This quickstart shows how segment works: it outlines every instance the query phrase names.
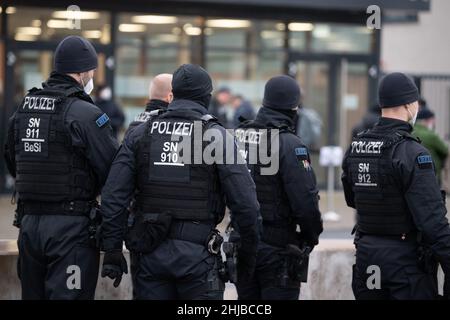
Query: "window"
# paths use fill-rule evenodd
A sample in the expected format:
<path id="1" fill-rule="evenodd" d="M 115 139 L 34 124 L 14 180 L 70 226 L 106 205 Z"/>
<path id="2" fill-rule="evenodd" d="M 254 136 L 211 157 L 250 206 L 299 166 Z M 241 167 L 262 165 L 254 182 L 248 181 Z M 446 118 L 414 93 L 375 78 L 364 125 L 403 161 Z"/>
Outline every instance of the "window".
<path id="1" fill-rule="evenodd" d="M 48 9 L 25 7 L 9 7 L 10 11 L 8 22 L 8 36 L 17 41 L 57 41 L 69 35 L 79 35 L 84 37 L 93 42 L 97 42 L 103 44 L 108 44 L 110 41 L 110 35 L 109 14 L 105 12 L 95 11 L 68 11 L 66 7 L 52 9 Z"/>
<path id="2" fill-rule="evenodd" d="M 141 112 L 148 98 L 148 86 L 153 76 L 162 73 L 171 73 L 180 65 L 184 63 L 197 62 L 201 49 L 200 40 L 202 18 L 196 17 L 167 16 L 157 15 L 145 15 L 140 14 L 120 14 L 118 21 L 116 59 L 116 77 L 115 81 L 116 95 L 124 107 L 128 122 L 132 120 L 137 113 Z"/>
<path id="3" fill-rule="evenodd" d="M 278 22 L 253 20 L 210 19 L 205 22 L 206 50 L 206 61 L 207 68 L 215 82 L 215 89 L 225 85 L 230 88 L 233 94 L 239 94 L 252 103 L 254 107 L 258 107 L 262 99 L 265 82 L 272 76 L 282 73 L 285 57 L 284 44 L 285 24 Z"/>
<path id="4" fill-rule="evenodd" d="M 365 27 L 352 25 L 316 23 L 318 24 L 293 22 L 288 24 L 290 48 L 297 51 L 318 52 L 330 52 L 365 53 L 369 53 L 371 49 L 371 37 L 372 31 Z"/>

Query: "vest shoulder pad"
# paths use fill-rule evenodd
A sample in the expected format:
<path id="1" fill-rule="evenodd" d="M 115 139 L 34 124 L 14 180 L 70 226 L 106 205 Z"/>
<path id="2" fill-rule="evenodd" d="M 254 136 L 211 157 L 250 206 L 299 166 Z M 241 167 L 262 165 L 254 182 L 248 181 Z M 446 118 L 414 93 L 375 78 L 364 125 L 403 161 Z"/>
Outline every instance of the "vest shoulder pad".
<path id="1" fill-rule="evenodd" d="M 159 115 L 165 112 L 165 110 L 161 109 L 156 109 L 158 110 L 153 110 L 148 113 L 149 116 L 152 117 Z"/>
<path id="2" fill-rule="evenodd" d="M 413 140 L 419 143 L 421 143 L 421 141 L 419 137 L 417 137 L 406 131 L 398 131 L 397 134 L 403 137 L 403 138 Z"/>
<path id="3" fill-rule="evenodd" d="M 223 126 L 216 117 L 210 114 L 205 114 L 201 117 L 201 121 L 202 121 L 204 126 L 208 126 L 214 123 L 216 123 L 220 125 L 221 126 Z"/>
<path id="4" fill-rule="evenodd" d="M 204 114 L 201 118 L 202 121 L 209 122 L 211 121 L 218 122 L 218 119 L 214 116 L 210 114 Z"/>

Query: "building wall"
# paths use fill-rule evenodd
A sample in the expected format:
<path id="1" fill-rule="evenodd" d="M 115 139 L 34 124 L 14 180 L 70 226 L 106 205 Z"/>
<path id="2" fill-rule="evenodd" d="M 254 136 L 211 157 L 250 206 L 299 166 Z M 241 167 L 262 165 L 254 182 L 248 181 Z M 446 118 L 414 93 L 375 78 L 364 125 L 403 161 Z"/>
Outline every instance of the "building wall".
<path id="1" fill-rule="evenodd" d="M 419 23 L 402 23 L 382 25 L 381 65 L 384 71 L 401 71 L 411 73 L 429 73 L 450 74 L 450 22 L 449 18 L 450 8 L 450 1 L 446 0 L 431 0 L 431 10 L 427 12 L 419 13 Z"/>
<path id="2" fill-rule="evenodd" d="M 427 77 L 421 79 L 421 94 L 426 100 L 428 105 L 436 114 L 436 131 L 443 139 L 450 140 L 450 21 L 448 17 L 450 10 L 450 0 L 431 0 L 431 11 L 419 14 L 419 21 L 414 23 L 406 23 L 388 24 L 382 27 L 381 67 L 383 71 L 388 72 L 399 71 L 417 75 L 429 74 L 434 75 L 446 75 L 446 78 Z"/>

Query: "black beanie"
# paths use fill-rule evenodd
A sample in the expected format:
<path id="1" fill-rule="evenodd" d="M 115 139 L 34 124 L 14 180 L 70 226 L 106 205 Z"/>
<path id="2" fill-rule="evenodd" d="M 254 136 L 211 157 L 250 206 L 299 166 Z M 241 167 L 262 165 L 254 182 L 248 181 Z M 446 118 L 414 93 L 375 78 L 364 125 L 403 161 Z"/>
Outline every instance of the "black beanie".
<path id="1" fill-rule="evenodd" d="M 420 120 L 424 120 L 429 119 L 435 117 L 435 116 L 434 112 L 427 108 L 423 108 L 418 112 L 417 119 Z"/>
<path id="2" fill-rule="evenodd" d="M 264 93 L 263 106 L 273 109 L 292 109 L 298 106 L 300 101 L 300 88 L 296 81 L 291 77 L 284 75 L 276 76 L 272 78 L 266 83 Z"/>
<path id="3" fill-rule="evenodd" d="M 96 51 L 89 41 L 79 36 L 68 36 L 59 43 L 55 51 L 54 58 L 54 65 L 55 71 L 62 73 L 79 73 L 89 71 L 97 68 L 98 64 Z"/>
<path id="4" fill-rule="evenodd" d="M 198 65 L 188 64 L 183 64 L 173 73 L 172 84 L 172 90 L 174 99 L 184 99 L 197 102 L 206 107 L 208 107 L 213 87 L 212 85 L 212 81 L 207 71 Z"/>
<path id="5" fill-rule="evenodd" d="M 380 82 L 378 91 L 379 95 L 379 101 L 382 108 L 396 107 L 408 104 L 419 100 L 419 94 L 418 89 L 412 79 L 404 74 L 396 72 L 397 73 L 391 73 L 385 76 Z"/>

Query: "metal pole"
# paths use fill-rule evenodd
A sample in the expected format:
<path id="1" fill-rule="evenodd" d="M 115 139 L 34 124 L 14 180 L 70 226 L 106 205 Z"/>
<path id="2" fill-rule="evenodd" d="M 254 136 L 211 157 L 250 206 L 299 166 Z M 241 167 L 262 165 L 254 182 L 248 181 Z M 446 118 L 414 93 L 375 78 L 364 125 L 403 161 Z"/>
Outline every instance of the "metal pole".
<path id="1" fill-rule="evenodd" d="M 327 200 L 328 208 L 328 212 L 335 212 L 334 207 L 334 167 L 333 165 L 329 165 L 328 168 L 328 180 L 327 185 L 328 183 L 327 190 L 327 194 L 328 202 Z"/>

